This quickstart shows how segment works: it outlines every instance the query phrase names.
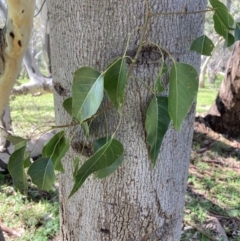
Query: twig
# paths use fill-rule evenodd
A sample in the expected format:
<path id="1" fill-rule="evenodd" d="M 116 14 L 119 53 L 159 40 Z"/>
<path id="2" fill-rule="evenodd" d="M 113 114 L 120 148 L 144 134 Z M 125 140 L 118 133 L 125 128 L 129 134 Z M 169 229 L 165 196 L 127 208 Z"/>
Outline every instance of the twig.
<path id="1" fill-rule="evenodd" d="M 184 222 L 185 222 L 192 227 L 201 233 L 212 241 L 217 241 L 217 239 L 216 239 L 207 233 L 201 228 L 199 227 L 195 224 L 187 220 L 184 220 Z"/>
<path id="2" fill-rule="evenodd" d="M 6 226 L 2 223 L 0 221 L 0 227 L 2 230 L 3 231 L 10 234 L 11 235 L 17 237 L 21 237 L 21 234 L 20 234 L 14 230 Z"/>

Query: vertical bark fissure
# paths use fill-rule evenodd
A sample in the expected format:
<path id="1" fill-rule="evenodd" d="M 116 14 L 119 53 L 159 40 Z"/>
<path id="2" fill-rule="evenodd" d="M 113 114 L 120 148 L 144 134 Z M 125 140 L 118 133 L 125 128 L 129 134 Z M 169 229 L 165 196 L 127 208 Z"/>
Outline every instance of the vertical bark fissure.
<path id="1" fill-rule="evenodd" d="M 61 222 L 62 239 L 71 240 L 138 241 L 144 239 L 151 241 L 161 240 L 164 236 L 165 241 L 180 240 L 180 231 L 186 183 L 193 129 L 194 111 L 190 112 L 179 133 L 170 127 L 163 144 L 156 167 L 152 170 L 145 141 L 144 116 L 151 95 L 138 80 L 130 78 L 126 95 L 126 104 L 123 108 L 124 118 L 116 138 L 123 142 L 125 149 L 125 161 L 116 173 L 101 181 L 91 178 L 87 179 L 82 188 L 69 200 L 66 200 L 73 183 L 70 177 L 72 175 L 73 157 L 78 154 L 72 150 L 63 162 L 67 173 L 60 178 L 60 202 L 62 203 Z M 145 13 L 145 6 L 143 1 L 115 1 L 80 1 L 72 0 L 65 2 L 58 0 L 48 0 L 50 27 L 53 83 L 59 82 L 68 94 L 71 90 L 72 74 L 78 67 L 89 65 L 102 71 L 114 58 L 124 53 L 125 43 L 129 33 L 143 25 Z M 200 35 L 203 28 L 203 14 L 190 15 L 172 15 L 153 18 L 148 33 L 148 39 L 168 49 L 175 58 L 183 62 L 192 63 L 199 71 L 200 58 L 188 51 L 191 41 Z M 150 49 L 142 52 L 141 58 L 132 72 L 151 85 L 157 73 L 158 67 Z M 165 11 L 170 12 L 180 12 L 186 5 L 186 1 L 174 0 L 161 2 L 153 0 L 149 2 L 153 12 Z M 55 100 L 57 124 L 63 124 L 68 118 L 61 106 L 65 97 L 55 94 Z M 105 134 L 104 118 L 93 123 L 94 136 L 101 137 Z M 187 4 L 188 11 L 204 10 L 206 1 L 198 0 Z M 129 45 L 129 50 L 134 52 L 138 47 L 140 30 L 134 32 Z M 107 112 L 110 131 L 115 129 L 117 122 L 116 116 L 113 109 Z M 82 141 L 80 134 L 76 139 Z"/>

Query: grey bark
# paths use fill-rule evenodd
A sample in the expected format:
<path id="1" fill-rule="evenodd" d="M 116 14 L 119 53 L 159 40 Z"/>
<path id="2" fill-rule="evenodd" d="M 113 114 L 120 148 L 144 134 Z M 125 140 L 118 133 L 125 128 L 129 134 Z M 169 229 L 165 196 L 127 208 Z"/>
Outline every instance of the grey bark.
<path id="1" fill-rule="evenodd" d="M 73 161 L 75 156 L 79 154 L 83 140 L 81 135 L 76 135 L 72 140 L 70 153 L 64 158 L 63 164 L 66 172 L 60 177 L 61 240 L 68 241 L 88 240 L 95 241 L 105 240 L 118 241 L 155 241 L 159 240 L 170 241 L 179 241 L 183 214 L 184 200 L 192 139 L 194 116 L 195 112 L 193 107 L 183 124 L 181 132 L 176 131 L 170 127 L 164 140 L 156 166 L 153 170 L 148 156 L 144 127 L 146 108 L 149 103 L 151 93 L 145 87 L 141 81 L 131 78 L 128 82 L 128 89 L 126 95 L 126 102 L 123 110 L 124 116 L 121 127 L 116 137 L 125 145 L 125 162 L 116 172 L 103 181 L 89 178 L 80 190 L 69 200 L 68 196 L 73 185 Z M 70 96 L 73 72 L 81 66 L 91 66 L 102 71 L 106 68 L 110 61 L 123 54 L 129 33 L 133 32 L 127 53 L 132 56 L 136 52 L 141 32 L 138 28 L 143 25 L 146 8 L 143 0 L 113 1 L 82 1 L 78 0 L 71 1 L 52 0 L 47 1 L 49 9 L 53 80 L 55 88 L 55 107 L 57 124 L 65 124 L 72 121 L 62 107 L 63 100 Z M 155 42 L 168 50 L 174 56 L 176 60 L 193 64 L 199 71 L 200 65 L 200 57 L 189 51 L 189 46 L 194 39 L 202 34 L 204 18 L 204 14 L 170 14 L 152 18 L 148 33 L 148 40 Z M 161 60 L 161 56 L 154 45 L 148 44 L 141 53 L 134 70 L 134 74 L 140 77 L 152 86 Z M 152 0 L 150 3 L 152 12 L 176 12 L 205 10 L 206 0 L 200 0 L 188 2 L 184 0 Z M 93 123 L 91 129 L 91 134 L 94 139 L 106 135 L 106 121 L 103 117 Z M 112 109 L 106 113 L 108 121 L 108 133 L 115 129 L 117 122 L 117 113 Z M 67 137 L 72 136 L 75 130 L 71 129 L 67 131 Z M 169 65 L 171 58 L 165 56 Z"/>

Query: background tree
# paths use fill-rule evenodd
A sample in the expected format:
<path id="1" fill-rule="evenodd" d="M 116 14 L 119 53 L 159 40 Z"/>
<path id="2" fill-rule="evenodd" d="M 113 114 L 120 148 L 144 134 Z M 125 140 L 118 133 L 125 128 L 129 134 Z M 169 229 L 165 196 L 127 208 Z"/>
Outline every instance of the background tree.
<path id="1" fill-rule="evenodd" d="M 240 118 L 240 41 L 236 42 L 236 43 L 228 64 L 226 71 L 225 77 L 222 83 L 217 97 L 204 119 L 208 124 L 214 131 L 232 136 L 239 136 L 240 132 L 240 128 L 239 124 Z"/>
<path id="2" fill-rule="evenodd" d="M 170 127 L 166 136 L 155 168 L 152 169 L 148 155 L 144 129 L 146 108 L 149 103 L 150 94 L 145 84 L 152 86 L 163 56 L 167 64 L 171 63 L 169 55 L 161 56 L 158 49 L 151 41 L 167 49 L 176 60 L 192 64 L 199 70 L 200 57 L 193 53 L 189 52 L 190 43 L 203 32 L 204 13 L 188 14 L 194 11 L 201 11 L 205 9 L 206 1 L 199 0 L 189 3 L 181 0 L 161 1 L 151 0 L 150 5 L 150 11 L 157 16 L 152 17 L 147 28 L 147 38 L 142 40 L 145 44 L 133 70 L 133 74 L 141 77 L 142 81 L 133 77 L 129 80 L 125 106 L 123 110 L 123 116 L 122 124 L 116 137 L 125 145 L 125 161 L 121 168 L 105 180 L 99 181 L 92 179 L 87 180 L 81 189 L 69 200 L 68 196 L 73 184 L 72 178 L 74 157 L 80 154 L 82 149 L 86 152 L 91 148 L 92 142 L 85 143 L 82 135 L 78 133 L 72 140 L 70 153 L 64 158 L 63 163 L 66 173 L 60 176 L 61 237 L 64 240 L 179 240 L 186 184 L 193 130 L 194 114 L 193 107 L 183 124 L 181 133 Z M 66 2 L 58 0 L 48 1 L 50 28 L 52 69 L 54 82 L 56 119 L 58 125 L 63 125 L 69 123 L 69 117 L 62 107 L 62 103 L 71 93 L 72 80 L 74 71 L 81 66 L 91 66 L 102 71 L 110 61 L 119 56 L 123 55 L 129 34 L 132 33 L 128 48 L 127 55 L 134 56 L 141 41 L 142 27 L 146 19 L 146 4 L 142 1 L 82 1 Z M 109 133 L 115 129 L 117 124 L 117 115 L 113 108 L 106 112 L 106 118 L 102 117 L 91 124 L 91 135 L 95 138 L 102 136 L 106 131 L 106 126 Z M 68 132 L 68 137 L 77 131 L 71 128 Z"/>

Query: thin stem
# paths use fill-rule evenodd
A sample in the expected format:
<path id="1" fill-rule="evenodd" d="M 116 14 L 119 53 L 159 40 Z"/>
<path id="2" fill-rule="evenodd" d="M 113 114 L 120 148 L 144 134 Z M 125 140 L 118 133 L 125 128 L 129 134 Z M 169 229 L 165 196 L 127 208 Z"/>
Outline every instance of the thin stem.
<path id="1" fill-rule="evenodd" d="M 142 34 L 142 35 L 140 39 L 140 43 L 138 47 L 137 51 L 134 58 L 133 57 L 132 65 L 131 63 L 127 76 L 127 80 L 130 77 L 133 71 L 133 68 L 135 64 L 136 63 L 143 46 L 145 44 L 145 40 L 148 27 L 149 22 L 151 17 L 149 6 L 149 2 L 147 0 L 146 3 L 146 10 L 147 8 L 145 17 L 146 19 L 143 27 Z"/>
<path id="2" fill-rule="evenodd" d="M 208 8 L 210 9 L 197 11 L 189 12 L 171 12 L 163 13 L 165 12 L 161 13 L 150 13 L 150 16 L 153 17 L 161 16 L 164 15 L 162 16 L 171 15 L 175 15 L 186 14 L 190 14 L 205 13 L 211 11 L 216 11 L 212 8 Z"/>
<path id="3" fill-rule="evenodd" d="M 117 126 L 115 130 L 112 135 L 112 139 L 113 138 L 121 125 L 122 121 L 122 114 L 118 114 L 120 115 L 120 118 Z"/>

